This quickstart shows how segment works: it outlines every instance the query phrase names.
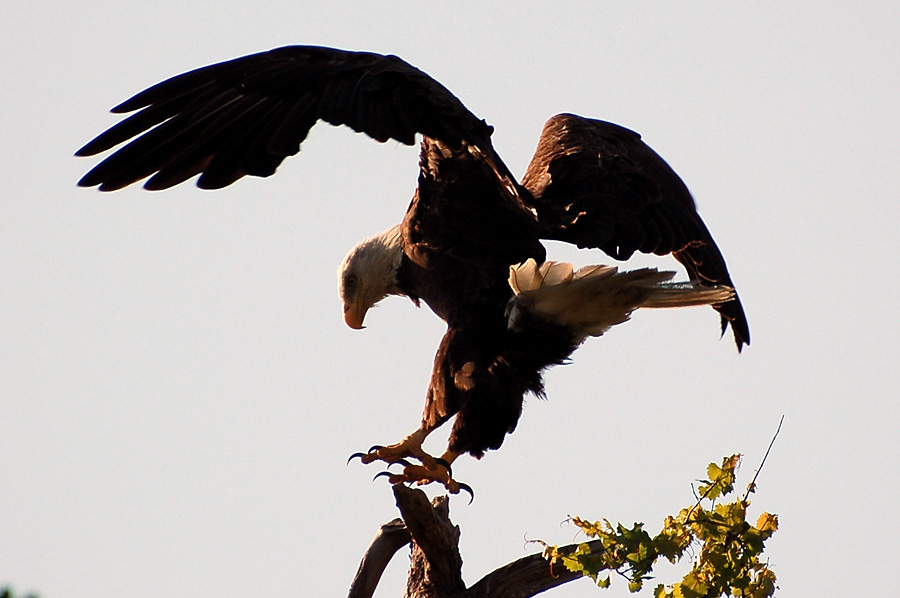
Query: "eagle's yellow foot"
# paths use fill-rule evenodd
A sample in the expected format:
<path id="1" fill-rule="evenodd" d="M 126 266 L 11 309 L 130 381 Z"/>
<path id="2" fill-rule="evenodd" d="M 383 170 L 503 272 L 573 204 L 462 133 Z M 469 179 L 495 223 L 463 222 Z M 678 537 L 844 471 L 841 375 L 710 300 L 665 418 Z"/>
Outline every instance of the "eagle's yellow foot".
<path id="1" fill-rule="evenodd" d="M 384 471 L 374 477 L 387 477 L 391 484 L 406 483 L 421 485 L 437 482 L 444 486 L 450 494 L 457 494 L 462 490 L 474 497 L 471 487 L 452 478 L 451 464 L 460 454 L 449 450 L 437 459 L 423 450 L 422 443 L 429 432 L 427 430 L 419 429 L 396 444 L 388 446 L 373 446 L 367 453 L 354 453 L 348 461 L 358 457 L 365 464 L 381 461 L 389 466 L 397 464 L 404 466 L 402 474 Z M 407 459 L 415 459 L 420 463 L 412 463 Z"/>
<path id="2" fill-rule="evenodd" d="M 367 464 L 377 461 L 382 461 L 390 465 L 399 463 L 407 466 L 408 462 L 404 460 L 409 457 L 417 460 L 430 469 L 436 468 L 436 459 L 424 451 L 422 444 L 429 431 L 420 429 L 406 437 L 397 444 L 386 446 L 372 446 L 367 453 L 354 453 L 349 459 L 359 458 L 363 464 Z"/>
<path id="3" fill-rule="evenodd" d="M 420 485 L 425 485 L 436 482 L 444 486 L 449 493 L 458 495 L 461 490 L 467 492 L 470 496 L 470 504 L 474 498 L 474 493 L 470 486 L 453 479 L 449 462 L 441 458 L 435 460 L 435 468 L 430 468 L 424 465 L 413 464 L 406 462 L 402 473 L 394 473 L 387 471 L 379 473 L 376 477 L 386 476 L 391 484 L 406 483 Z"/>

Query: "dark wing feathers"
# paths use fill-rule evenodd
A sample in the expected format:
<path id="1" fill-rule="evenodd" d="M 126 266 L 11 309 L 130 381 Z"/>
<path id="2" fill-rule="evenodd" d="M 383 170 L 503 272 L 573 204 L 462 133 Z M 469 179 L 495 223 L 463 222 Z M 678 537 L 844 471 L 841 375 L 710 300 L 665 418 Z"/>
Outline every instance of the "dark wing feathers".
<path id="1" fill-rule="evenodd" d="M 520 186 L 490 144 L 491 127 L 475 116 L 443 85 L 397 57 L 310 46 L 288 46 L 208 66 L 170 78 L 139 93 L 112 109 L 115 113 L 134 113 L 78 150 L 80 156 L 94 155 L 124 144 L 85 175 L 78 184 L 112 191 L 148 177 L 147 189 L 166 189 L 200 174 L 197 184 L 204 189 L 226 187 L 245 175 L 269 177 L 286 157 L 296 154 L 317 120 L 350 127 L 382 142 L 392 139 L 412 145 L 417 133 L 424 135 L 420 183 L 406 222 L 411 244 L 426 253 L 467 254 L 495 264 L 523 256 L 543 256 L 537 236 L 601 249 L 616 259 L 627 259 L 636 251 L 663 255 L 671 252 L 700 284 L 732 284 L 722 256 L 697 212 L 690 193 L 675 171 L 634 132 L 614 124 L 562 113 L 547 121 L 534 156 Z M 725 328 L 730 322 L 739 348 L 749 343 L 749 330 L 738 297 L 718 307 Z M 454 214 L 463 226 L 459 231 L 448 225 Z"/>
<path id="2" fill-rule="evenodd" d="M 283 159 L 298 152 L 311 127 L 320 119 L 335 125 L 347 125 L 382 142 L 391 139 L 413 145 L 417 132 L 456 146 L 465 141 L 493 154 L 490 142 L 490 127 L 466 109 L 450 91 L 430 77 L 397 57 L 308 46 L 290 46 L 215 64 L 168 79 L 141 92 L 112 110 L 117 113 L 139 111 L 78 150 L 77 156 L 94 155 L 133 139 L 93 168 L 78 184 L 112 191 L 150 176 L 149 189 L 165 189 L 201 173 L 198 185 L 207 188 L 223 187 L 248 174 L 264 177 L 272 174 Z"/>
<path id="3" fill-rule="evenodd" d="M 568 115 L 557 115 L 546 123 L 534 156 L 521 183 L 534 195 L 534 203 L 542 221 L 548 224 L 550 236 L 585 247 L 600 248 L 617 259 L 626 259 L 636 251 L 665 254 L 681 248 L 678 243 L 690 241 L 699 220 L 691 196 L 679 178 L 660 157 L 642 142 L 638 134 L 614 124 Z M 674 238 L 676 229 L 682 231 L 683 239 Z"/>
<path id="4" fill-rule="evenodd" d="M 569 242 L 581 247 L 600 248 L 615 259 L 627 259 L 636 251 L 661 255 L 672 253 L 686 268 L 691 278 L 700 284 L 733 286 L 724 259 L 697 211 L 691 194 L 681 179 L 661 157 L 642 141 L 639 134 L 611 123 L 561 113 L 546 123 L 533 158 L 521 183 L 531 193 L 542 224 L 545 237 Z M 723 331 L 730 323 L 739 349 L 750 341 L 748 324 L 739 299 L 736 294 L 733 300 L 715 307 L 722 316 Z"/>
<path id="5" fill-rule="evenodd" d="M 518 187 L 510 188 L 490 160 L 485 159 L 478 149 L 464 143 L 458 148 L 452 148 L 435 139 L 425 138 L 422 143 L 418 189 L 404 220 L 404 232 L 409 243 L 431 254 L 440 253 L 464 264 L 466 268 L 498 268 L 505 286 L 509 265 L 531 258 L 544 259 L 544 248 L 539 239 L 538 221 L 525 205 Z"/>

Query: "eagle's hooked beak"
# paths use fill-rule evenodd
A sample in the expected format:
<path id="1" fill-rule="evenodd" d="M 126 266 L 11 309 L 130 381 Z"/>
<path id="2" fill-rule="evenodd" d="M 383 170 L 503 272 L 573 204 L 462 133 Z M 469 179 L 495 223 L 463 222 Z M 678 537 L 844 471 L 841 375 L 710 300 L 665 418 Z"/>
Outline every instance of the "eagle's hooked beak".
<path id="1" fill-rule="evenodd" d="M 364 327 L 363 323 L 367 310 L 358 294 L 356 298 L 353 301 L 347 302 L 343 306 L 344 318 L 346 325 L 353 329 L 363 329 Z"/>

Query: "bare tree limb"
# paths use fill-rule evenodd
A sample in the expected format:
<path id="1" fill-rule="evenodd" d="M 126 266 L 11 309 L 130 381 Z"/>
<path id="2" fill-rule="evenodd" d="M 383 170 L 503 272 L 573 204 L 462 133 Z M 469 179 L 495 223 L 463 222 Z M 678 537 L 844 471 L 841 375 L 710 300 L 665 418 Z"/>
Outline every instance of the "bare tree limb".
<path id="1" fill-rule="evenodd" d="M 459 528 L 453 525 L 449 518 L 449 498 L 445 496 L 437 497 L 432 505 L 423 491 L 409 488 L 400 483 L 392 487 L 398 507 L 412 537 L 412 553 L 406 595 L 417 598 L 442 598 L 464 595 L 466 588 L 461 576 L 462 560 L 458 550 Z"/>
<path id="2" fill-rule="evenodd" d="M 381 525 L 372 542 L 363 557 L 356 575 L 350 587 L 348 598 L 371 598 L 388 564 L 398 550 L 410 542 L 411 537 L 402 519 L 396 519 Z"/>
<path id="3" fill-rule="evenodd" d="M 524 557 L 495 570 L 467 589 L 461 575 L 462 560 L 458 550 L 459 528 L 451 523 L 449 516 L 449 497 L 441 496 L 429 502 L 424 492 L 399 484 L 392 487 L 402 518 L 383 524 L 363 558 L 347 598 L 371 598 L 383 572 L 390 560 L 401 547 L 410 542 L 412 548 L 405 598 L 527 598 L 582 577 L 582 573 L 572 573 L 560 564 L 552 566 L 541 553 Z M 593 552 L 603 551 L 601 540 L 587 542 Z M 560 555 L 576 551 L 577 543 L 559 549 Z"/>
<path id="4" fill-rule="evenodd" d="M 551 566 L 543 554 L 537 553 L 522 558 L 497 569 L 486 575 L 467 591 L 466 598 L 527 598 L 584 576 L 580 573 L 571 572 L 562 565 Z M 592 552 L 603 551 L 603 546 L 599 539 L 587 543 Z M 573 552 L 577 549 L 577 543 L 559 548 L 559 554 L 564 555 Z"/>

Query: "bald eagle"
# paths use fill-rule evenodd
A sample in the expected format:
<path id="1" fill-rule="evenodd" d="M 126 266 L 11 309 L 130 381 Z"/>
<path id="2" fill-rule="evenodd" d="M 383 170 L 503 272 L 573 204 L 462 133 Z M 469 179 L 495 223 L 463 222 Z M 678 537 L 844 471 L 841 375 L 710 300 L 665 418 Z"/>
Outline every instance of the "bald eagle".
<path id="1" fill-rule="evenodd" d="M 526 393 L 544 396 L 543 371 L 566 361 L 588 336 L 598 336 L 639 308 L 712 305 L 721 315 L 722 334 L 730 324 L 738 350 L 750 342 L 748 323 L 723 259 L 681 178 L 635 132 L 612 123 L 561 113 L 545 123 L 533 159 L 519 183 L 491 145 L 492 128 L 472 113 L 444 85 L 397 57 L 311 46 L 290 46 L 234 59 L 181 74 L 146 89 L 112 110 L 129 116 L 81 148 L 76 155 L 93 156 L 125 143 L 81 178 L 78 185 L 112 191 L 147 178 L 145 189 L 164 190 L 198 175 L 197 186 L 208 189 L 226 187 L 246 175 L 269 177 L 286 157 L 299 153 L 300 145 L 317 120 L 350 127 L 381 142 L 392 139 L 411 146 L 422 135 L 418 184 L 402 222 L 354 247 L 339 267 L 339 289 L 346 324 L 361 329 L 368 309 L 391 294 L 426 303 L 448 326 L 435 358 L 421 426 L 400 442 L 358 454 L 364 462 L 401 463 L 404 471 L 389 475 L 390 482 L 440 482 L 455 494 L 462 486 L 451 477 L 450 464 L 464 452 L 480 458 L 516 428 Z M 646 269 L 620 273 L 612 266 L 593 266 L 576 270 L 569 264 L 547 261 L 543 240 L 565 241 L 581 248 L 597 248 L 619 261 L 637 252 L 672 255 L 687 269 L 690 283 L 669 283 L 673 273 Z M 426 435 L 455 416 L 446 452 L 436 459 L 421 449 Z"/>

